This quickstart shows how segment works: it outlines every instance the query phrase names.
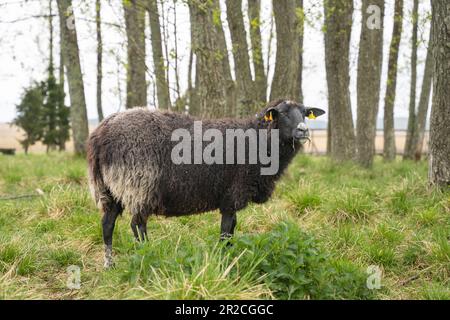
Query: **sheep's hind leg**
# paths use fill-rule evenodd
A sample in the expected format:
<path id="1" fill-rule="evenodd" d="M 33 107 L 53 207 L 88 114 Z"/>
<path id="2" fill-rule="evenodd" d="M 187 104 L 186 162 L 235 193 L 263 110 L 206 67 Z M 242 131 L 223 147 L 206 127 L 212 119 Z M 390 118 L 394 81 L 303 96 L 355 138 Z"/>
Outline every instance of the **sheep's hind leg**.
<path id="1" fill-rule="evenodd" d="M 221 229 L 220 241 L 227 241 L 227 245 L 232 245 L 229 241 L 232 237 L 234 234 L 234 232 L 237 222 L 236 212 L 230 213 L 226 213 L 222 212 Z"/>
<path id="2" fill-rule="evenodd" d="M 112 238 L 116 220 L 118 216 L 122 213 L 123 209 L 122 204 L 118 203 L 111 199 L 101 204 L 103 208 L 104 214 L 102 220 L 103 237 L 105 246 L 105 253 L 104 260 L 105 258 L 104 267 L 106 268 L 111 268 L 114 264 L 112 257 Z"/>
<path id="3" fill-rule="evenodd" d="M 136 241 L 141 242 L 148 241 L 147 229 L 147 225 L 148 215 L 134 214 L 133 215 L 130 225 Z"/>

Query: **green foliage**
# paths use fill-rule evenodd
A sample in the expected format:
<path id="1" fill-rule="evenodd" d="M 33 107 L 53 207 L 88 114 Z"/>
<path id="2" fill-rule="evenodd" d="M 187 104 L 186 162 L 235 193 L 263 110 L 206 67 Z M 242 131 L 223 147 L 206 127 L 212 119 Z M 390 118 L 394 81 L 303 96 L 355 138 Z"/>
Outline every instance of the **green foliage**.
<path id="1" fill-rule="evenodd" d="M 57 147 L 61 150 L 65 150 L 65 143 L 69 138 L 69 108 L 64 105 L 64 101 L 65 95 L 62 86 L 56 82 L 56 78 L 51 73 L 45 84 L 45 92 L 46 94 L 43 106 L 43 133 L 42 141 L 49 149 L 53 149 Z"/>
<path id="2" fill-rule="evenodd" d="M 250 261 L 261 260 L 256 265 L 256 270 L 260 275 L 265 277 L 265 281 L 276 297 L 282 299 L 359 299 L 368 298 L 372 295 L 366 287 L 366 275 L 354 265 L 347 261 L 341 261 L 333 260 L 320 245 L 314 237 L 303 231 L 296 225 L 290 222 L 284 222 L 275 227 L 271 232 L 255 236 L 244 236 L 237 241 L 235 248 L 236 255 L 243 250 L 249 252 L 237 263 L 241 267 Z"/>
<path id="3" fill-rule="evenodd" d="M 13 123 L 22 128 L 25 132 L 25 138 L 20 141 L 26 153 L 29 147 L 38 141 L 42 141 L 43 144 L 47 145 L 48 150 L 58 147 L 61 151 L 65 149 L 65 144 L 69 137 L 69 131 L 70 127 L 69 120 L 70 109 L 64 105 L 64 99 L 65 95 L 62 86 L 57 83 L 52 72 L 45 82 L 37 83 L 26 89 L 25 89 L 21 103 L 16 106 L 17 112 L 17 116 Z"/>
<path id="4" fill-rule="evenodd" d="M 45 90 L 42 83 L 35 83 L 24 91 L 20 104 L 16 106 L 17 115 L 13 122 L 16 125 L 25 131 L 25 138 L 20 142 L 27 154 L 27 152 L 29 147 L 39 141 L 43 135 L 42 112 L 43 112 L 42 107 L 44 102 Z"/>

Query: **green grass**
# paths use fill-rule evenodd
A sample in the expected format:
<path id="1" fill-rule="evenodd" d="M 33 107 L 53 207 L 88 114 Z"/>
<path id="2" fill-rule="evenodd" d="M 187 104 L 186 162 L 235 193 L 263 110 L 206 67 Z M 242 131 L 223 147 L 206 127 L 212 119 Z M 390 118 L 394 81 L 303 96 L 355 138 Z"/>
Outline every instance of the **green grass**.
<path id="1" fill-rule="evenodd" d="M 298 156 L 278 185 L 272 199 L 264 205 L 251 205 L 238 214 L 238 226 L 233 248 L 226 248 L 218 242 L 220 218 L 217 212 L 194 216 L 169 219 L 158 217 L 149 219 L 149 243 L 135 244 L 129 225 L 130 216 L 127 212 L 119 219 L 114 233 L 115 269 L 103 270 L 103 245 L 99 213 L 90 197 L 86 176 L 86 161 L 67 154 L 54 153 L 50 155 L 34 155 L 0 156 L 0 198 L 33 193 L 38 188 L 44 192 L 43 196 L 11 200 L 0 200 L 0 299 L 35 299 L 39 298 L 70 299 L 94 298 L 101 299 L 366 299 L 450 299 L 450 194 L 431 190 L 427 184 L 427 167 L 425 162 L 418 163 L 397 161 L 389 165 L 376 158 L 374 169 L 366 170 L 348 163 L 337 165 L 322 157 Z M 382 272 L 381 289 L 367 289 L 368 266 L 378 266 Z M 77 265 L 81 271 L 81 290 L 68 289 L 66 283 L 69 276 L 67 267 Z"/>

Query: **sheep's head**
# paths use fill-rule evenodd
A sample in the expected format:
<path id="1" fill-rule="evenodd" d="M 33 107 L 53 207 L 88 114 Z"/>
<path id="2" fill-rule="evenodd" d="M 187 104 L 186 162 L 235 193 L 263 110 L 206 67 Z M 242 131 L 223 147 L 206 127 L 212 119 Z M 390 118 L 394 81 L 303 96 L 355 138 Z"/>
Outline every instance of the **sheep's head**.
<path id="1" fill-rule="evenodd" d="M 278 101 L 270 106 L 263 112 L 264 116 L 263 117 L 265 122 L 270 122 L 272 128 L 279 129 L 280 139 L 285 140 L 291 140 L 293 139 L 303 144 L 309 140 L 309 130 L 305 122 L 305 118 L 313 119 L 324 114 L 324 110 L 317 108 L 306 107 L 301 104 L 291 101 L 286 101 Z"/>

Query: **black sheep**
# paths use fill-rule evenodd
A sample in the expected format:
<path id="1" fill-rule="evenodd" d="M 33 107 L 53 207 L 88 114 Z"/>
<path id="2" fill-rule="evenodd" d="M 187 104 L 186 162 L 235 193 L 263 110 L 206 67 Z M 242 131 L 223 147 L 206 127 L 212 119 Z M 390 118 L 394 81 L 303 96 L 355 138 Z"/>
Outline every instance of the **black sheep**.
<path id="1" fill-rule="evenodd" d="M 262 163 L 250 164 L 175 164 L 172 160 L 171 155 L 176 142 L 172 141 L 172 135 L 175 130 L 183 128 L 193 132 L 194 122 L 200 120 L 189 116 L 167 112 L 150 111 L 141 107 L 112 115 L 104 120 L 89 137 L 88 146 L 89 181 L 94 198 L 103 213 L 102 223 L 105 246 L 105 267 L 112 266 L 112 235 L 116 219 L 126 206 L 132 213 L 131 228 L 137 240 L 147 240 L 147 220 L 149 215 L 154 214 L 169 216 L 177 216 L 193 214 L 219 209 L 222 215 L 221 228 L 221 239 L 227 239 L 233 235 L 236 224 L 236 212 L 244 208 L 249 202 L 262 203 L 268 200 L 274 190 L 274 185 L 309 135 L 304 119 L 324 114 L 323 110 L 315 108 L 308 108 L 294 102 L 280 100 L 270 104 L 256 117 L 241 119 L 202 120 L 203 129 L 216 129 L 225 135 L 226 129 L 264 129 L 271 130 L 278 129 L 279 170 L 273 175 L 261 175 Z M 202 148 L 207 145 L 203 141 Z"/>

